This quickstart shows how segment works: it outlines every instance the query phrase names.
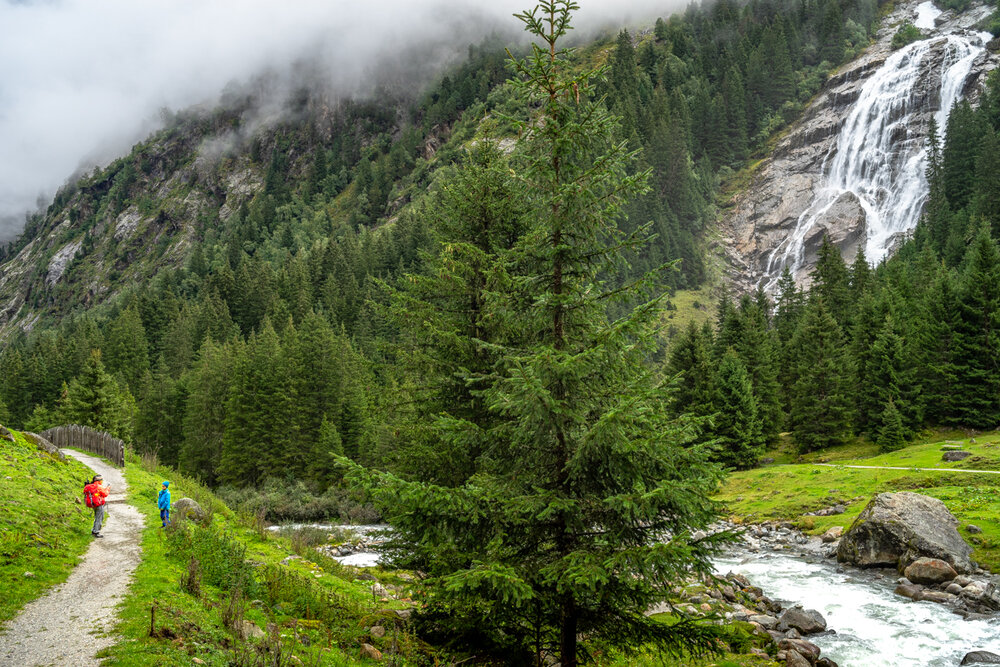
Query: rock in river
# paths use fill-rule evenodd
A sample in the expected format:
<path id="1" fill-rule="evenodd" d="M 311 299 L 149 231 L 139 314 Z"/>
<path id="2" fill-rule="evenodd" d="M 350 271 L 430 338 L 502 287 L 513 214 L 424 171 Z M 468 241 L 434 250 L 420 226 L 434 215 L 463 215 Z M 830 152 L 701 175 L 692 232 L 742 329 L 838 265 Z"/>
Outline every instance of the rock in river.
<path id="1" fill-rule="evenodd" d="M 918 584 L 937 584 L 953 580 L 957 575 L 956 571 L 949 564 L 942 560 L 931 558 L 919 558 L 905 568 L 904 576 L 912 582 Z"/>
<path id="2" fill-rule="evenodd" d="M 1000 664 L 1000 655 L 995 654 L 987 651 L 972 651 L 974 652 L 967 653 L 960 664 L 963 665 L 977 665 Z"/>
<path id="3" fill-rule="evenodd" d="M 975 569 L 970 557 L 972 551 L 957 532 L 958 522 L 939 499 L 911 492 L 877 494 L 861 513 L 841 540 L 837 552 L 838 561 L 865 567 L 895 567 L 902 570 L 919 558 L 926 557 L 944 560 L 957 572 L 966 573 Z"/>
<path id="4" fill-rule="evenodd" d="M 794 628 L 804 635 L 807 635 L 825 631 L 827 627 L 826 621 L 818 611 L 811 609 L 803 609 L 800 605 L 789 609 L 784 612 L 779 619 L 778 626 L 778 630 L 782 631 L 786 631 L 790 628 Z"/>

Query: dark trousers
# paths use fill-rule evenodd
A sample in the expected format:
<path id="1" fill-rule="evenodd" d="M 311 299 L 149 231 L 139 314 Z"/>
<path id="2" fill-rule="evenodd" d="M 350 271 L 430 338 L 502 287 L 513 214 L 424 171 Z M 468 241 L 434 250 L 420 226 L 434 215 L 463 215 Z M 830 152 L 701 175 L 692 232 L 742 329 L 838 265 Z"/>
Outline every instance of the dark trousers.
<path id="1" fill-rule="evenodd" d="M 160 512 L 161 522 L 161 526 L 165 526 L 170 523 L 169 512 L 170 514 L 170 509 L 161 509 Z"/>
<path id="2" fill-rule="evenodd" d="M 105 514 L 105 505 L 94 507 L 94 522 L 92 530 L 92 534 L 96 534 L 100 532 L 103 522 Z"/>

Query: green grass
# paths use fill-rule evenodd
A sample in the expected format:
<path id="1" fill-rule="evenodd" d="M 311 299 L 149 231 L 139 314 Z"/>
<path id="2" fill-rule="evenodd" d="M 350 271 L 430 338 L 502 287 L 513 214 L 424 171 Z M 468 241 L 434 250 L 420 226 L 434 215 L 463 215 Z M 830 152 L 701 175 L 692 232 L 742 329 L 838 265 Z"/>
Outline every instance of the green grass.
<path id="1" fill-rule="evenodd" d="M 696 290 L 679 290 L 667 300 L 667 309 L 663 310 L 661 318 L 661 327 L 668 341 L 683 333 L 692 321 L 699 326 L 708 321 L 714 321 L 716 316 L 717 304 L 719 298 L 716 288 L 711 285 L 706 285 Z"/>
<path id="2" fill-rule="evenodd" d="M 190 665 L 195 656 L 209 665 L 258 664 L 249 657 L 236 658 L 235 652 L 269 644 L 280 647 L 286 661 L 294 656 L 306 665 L 339 665 L 374 664 L 359 657 L 360 644 L 367 641 L 386 653 L 394 642 L 399 644 L 401 655 L 394 656 L 398 665 L 415 664 L 416 657 L 434 653 L 390 620 L 385 610 L 410 606 L 406 600 L 376 599 L 370 591 L 371 582 L 356 579 L 357 571 L 299 547 L 307 557 L 281 566 L 280 561 L 295 553 L 293 542 L 266 532 L 252 520 L 239 517 L 198 483 L 161 467 L 155 473 L 135 459 L 125 470 L 129 485 L 129 499 L 147 519 L 142 538 L 143 558 L 120 610 L 120 621 L 116 629 L 123 639 L 102 654 L 108 665 Z M 258 642 L 241 642 L 223 621 L 231 591 L 210 581 L 209 570 L 235 566 L 236 561 L 246 562 L 256 582 L 248 587 L 243 616 L 263 630 L 270 626 L 274 633 Z M 192 551 L 189 542 L 161 527 L 155 501 L 162 479 L 170 479 L 173 502 L 185 496 L 194 498 L 205 509 L 213 509 L 208 527 L 190 525 L 188 529 L 202 544 Z M 198 597 L 182 589 L 180 582 L 193 553 L 201 556 L 203 581 Z M 398 574 L 377 569 L 370 571 L 386 585 L 408 585 Z M 368 627 L 383 624 L 388 632 L 382 640 L 368 636 Z M 150 615 L 156 603 L 156 636 L 150 637 Z"/>
<path id="3" fill-rule="evenodd" d="M 847 528 L 875 493 L 904 490 L 914 491 L 941 499 L 960 522 L 960 533 L 974 548 L 973 558 L 989 570 L 1000 571 L 1000 506 L 994 500 L 1000 489 L 1000 475 L 946 472 L 957 469 L 1000 470 L 1000 433 L 988 433 L 971 438 L 955 432 L 938 432 L 919 439 L 909 446 L 896 452 L 882 453 L 872 446 L 859 442 L 801 457 L 805 462 L 779 464 L 731 474 L 718 496 L 730 513 L 743 520 L 789 519 L 809 533 L 818 534 L 837 524 Z M 948 463 L 940 459 L 947 444 L 957 444 L 974 455 L 960 462 Z M 846 514 L 827 517 L 804 517 L 803 513 L 821 509 L 837 503 L 847 506 Z M 777 461 L 799 459 L 783 447 L 770 453 Z M 908 468 L 903 470 L 876 470 L 841 467 L 846 465 L 889 466 Z M 983 530 L 982 534 L 971 535 L 966 528 L 970 522 Z M 827 461 L 838 467 L 815 465 Z M 931 468 L 935 471 L 918 471 L 910 468 Z"/>
<path id="4" fill-rule="evenodd" d="M 0 579 L 4 587 L 4 595 L 0 597 L 0 624 L 10 619 L 28 602 L 40 596 L 54 585 L 65 581 L 92 540 L 90 533 L 93 512 L 82 505 L 82 488 L 91 470 L 72 458 L 62 462 L 26 441 L 20 433 L 14 432 L 15 443 L 0 439 Z M 34 576 L 24 576 L 28 571 Z"/>

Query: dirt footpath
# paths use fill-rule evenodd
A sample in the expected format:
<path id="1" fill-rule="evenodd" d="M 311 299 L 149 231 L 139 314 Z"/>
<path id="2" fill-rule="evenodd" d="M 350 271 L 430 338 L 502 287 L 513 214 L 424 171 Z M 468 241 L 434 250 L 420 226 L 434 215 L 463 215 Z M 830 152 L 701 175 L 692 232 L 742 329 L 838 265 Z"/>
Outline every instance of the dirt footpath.
<path id="1" fill-rule="evenodd" d="M 32 666 L 83 667 L 100 664 L 95 656 L 98 651 L 115 643 L 115 638 L 109 634 L 116 620 L 115 607 L 125 595 L 133 572 L 140 561 L 140 539 L 145 520 L 136 508 L 124 503 L 125 479 L 121 471 L 95 457 L 69 450 L 61 450 L 67 455 L 77 459 L 103 476 L 105 484 L 110 484 L 112 493 L 108 498 L 108 517 L 102 530 L 103 539 L 95 539 L 79 564 L 65 582 L 26 606 L 17 617 L 4 626 L 0 635 L 0 665 Z"/>

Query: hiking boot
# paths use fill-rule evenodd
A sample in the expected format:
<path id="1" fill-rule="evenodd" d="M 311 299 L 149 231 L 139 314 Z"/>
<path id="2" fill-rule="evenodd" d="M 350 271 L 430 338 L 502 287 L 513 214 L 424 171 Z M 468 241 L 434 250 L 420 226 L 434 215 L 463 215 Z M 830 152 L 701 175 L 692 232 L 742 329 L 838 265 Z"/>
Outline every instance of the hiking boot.
<path id="1" fill-rule="evenodd" d="M 98 533 L 92 533 L 93 537 L 98 538 L 103 538 L 104 536 L 102 534 Z"/>

